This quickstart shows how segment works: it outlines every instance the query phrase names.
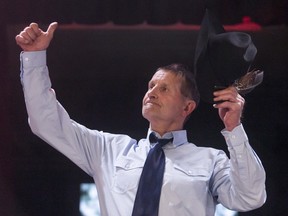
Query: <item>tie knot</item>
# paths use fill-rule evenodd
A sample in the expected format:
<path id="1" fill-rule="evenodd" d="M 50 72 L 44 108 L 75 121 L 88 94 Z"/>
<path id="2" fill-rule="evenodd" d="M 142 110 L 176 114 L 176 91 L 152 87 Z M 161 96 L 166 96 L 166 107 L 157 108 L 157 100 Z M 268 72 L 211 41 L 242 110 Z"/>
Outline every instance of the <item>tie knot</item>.
<path id="1" fill-rule="evenodd" d="M 151 143 L 161 144 L 159 145 L 162 147 L 168 143 L 173 140 L 173 138 L 167 139 L 162 138 L 158 138 L 154 133 L 151 133 L 149 137 L 150 144 Z"/>

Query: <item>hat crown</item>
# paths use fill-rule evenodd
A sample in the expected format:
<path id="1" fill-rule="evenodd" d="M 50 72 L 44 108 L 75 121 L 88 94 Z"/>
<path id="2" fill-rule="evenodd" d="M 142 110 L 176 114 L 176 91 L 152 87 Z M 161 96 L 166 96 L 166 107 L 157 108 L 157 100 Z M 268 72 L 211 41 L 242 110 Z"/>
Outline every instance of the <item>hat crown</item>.
<path id="1" fill-rule="evenodd" d="M 208 48 L 207 57 L 211 65 L 212 69 L 221 85 L 227 86 L 234 82 L 238 78 L 242 76 L 248 72 L 250 65 L 254 59 L 257 52 L 256 48 L 252 42 L 250 35 L 242 32 L 226 32 L 220 34 L 214 35 L 209 38 L 208 44 Z"/>

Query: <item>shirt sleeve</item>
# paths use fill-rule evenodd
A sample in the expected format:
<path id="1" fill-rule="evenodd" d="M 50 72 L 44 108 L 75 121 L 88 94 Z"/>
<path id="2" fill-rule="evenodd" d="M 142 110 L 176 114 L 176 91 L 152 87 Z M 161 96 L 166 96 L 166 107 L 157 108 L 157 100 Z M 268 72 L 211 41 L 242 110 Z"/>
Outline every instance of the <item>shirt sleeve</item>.
<path id="1" fill-rule="evenodd" d="M 34 52 L 23 52 L 20 54 L 21 68 L 20 67 L 21 72 L 20 76 L 28 115 L 28 121 L 32 132 L 56 149 L 65 155 L 87 173 L 92 176 L 94 171 L 97 170 L 97 165 L 104 150 L 104 138 L 103 133 L 95 130 L 91 130 L 77 123 L 71 119 L 66 111 L 57 100 L 55 92 L 51 87 L 51 83 L 47 66 L 46 65 L 46 51 L 38 51 Z"/>
<path id="2" fill-rule="evenodd" d="M 218 201 L 227 208 L 239 211 L 248 211 L 262 206 L 266 201 L 265 178 L 265 171 L 260 160 L 250 145 L 242 124 L 230 132 L 225 130 L 221 132 L 225 139 L 227 144 L 230 156 L 229 164 L 230 168 L 227 172 L 223 172 L 223 178 L 219 178 L 222 183 L 217 185 L 217 191 Z M 218 170 L 223 170 L 219 164 Z"/>

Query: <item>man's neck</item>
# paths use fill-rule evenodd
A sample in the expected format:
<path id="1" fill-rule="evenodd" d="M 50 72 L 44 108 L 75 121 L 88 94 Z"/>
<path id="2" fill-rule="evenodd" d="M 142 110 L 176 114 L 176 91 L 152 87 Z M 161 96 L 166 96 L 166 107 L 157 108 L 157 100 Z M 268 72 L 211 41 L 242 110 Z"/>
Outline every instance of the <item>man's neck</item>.
<path id="1" fill-rule="evenodd" d="M 152 130 L 158 133 L 161 137 L 165 134 L 169 132 L 181 130 L 183 129 L 183 126 L 177 125 L 172 125 L 154 124 L 150 123 L 150 126 L 151 130 Z"/>

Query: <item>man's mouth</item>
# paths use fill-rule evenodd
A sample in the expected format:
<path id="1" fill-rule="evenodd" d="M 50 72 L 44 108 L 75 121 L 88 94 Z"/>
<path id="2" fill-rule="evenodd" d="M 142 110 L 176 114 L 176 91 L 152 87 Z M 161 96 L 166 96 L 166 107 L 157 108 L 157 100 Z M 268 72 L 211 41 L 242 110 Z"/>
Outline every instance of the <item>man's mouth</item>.
<path id="1" fill-rule="evenodd" d="M 148 101 L 144 104 L 147 105 L 152 105 L 161 106 L 159 104 L 151 101 Z"/>

